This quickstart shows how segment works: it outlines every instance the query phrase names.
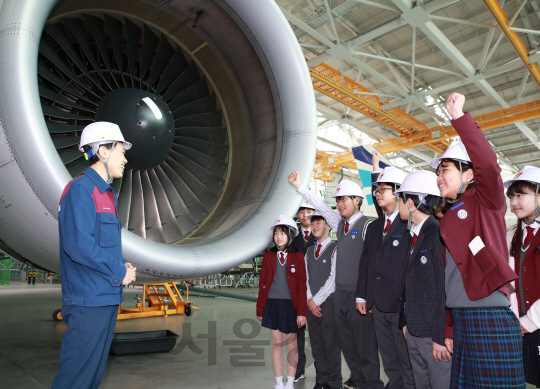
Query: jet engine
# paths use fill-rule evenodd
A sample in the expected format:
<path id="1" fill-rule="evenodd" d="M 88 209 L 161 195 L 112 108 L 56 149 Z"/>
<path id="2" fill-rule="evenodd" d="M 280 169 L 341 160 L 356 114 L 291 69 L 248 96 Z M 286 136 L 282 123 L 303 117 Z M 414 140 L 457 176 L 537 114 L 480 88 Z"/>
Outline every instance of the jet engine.
<path id="1" fill-rule="evenodd" d="M 280 214 L 294 215 L 301 200 L 287 181 L 288 173 L 297 169 L 306 180 L 311 175 L 316 151 L 316 107 L 310 77 L 300 47 L 287 21 L 274 0 L 0 0 L 0 242 L 7 251 L 44 269 L 59 272 L 58 205 L 64 185 L 82 173 L 89 163 L 78 149 L 82 128 L 93 122 L 102 120 L 116 122 L 133 146 L 127 153 L 128 164 L 123 179 L 113 180 L 122 232 L 124 258 L 134 264 L 142 277 L 150 279 L 190 279 L 226 270 L 256 255 L 271 242 L 270 227 Z"/>

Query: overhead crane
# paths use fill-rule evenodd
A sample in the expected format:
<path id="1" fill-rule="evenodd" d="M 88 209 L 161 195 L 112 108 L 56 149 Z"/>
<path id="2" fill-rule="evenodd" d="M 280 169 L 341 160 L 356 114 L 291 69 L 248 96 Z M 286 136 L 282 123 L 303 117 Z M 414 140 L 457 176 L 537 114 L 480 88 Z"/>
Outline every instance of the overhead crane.
<path id="1" fill-rule="evenodd" d="M 313 172 L 313 178 L 325 182 L 329 182 L 333 181 L 332 173 L 340 171 L 344 167 L 356 170 L 355 158 L 354 157 L 352 151 L 348 151 L 332 154 L 320 151 L 317 151 L 316 159 Z"/>
<path id="2" fill-rule="evenodd" d="M 399 133 L 399 137 L 373 144 L 379 151 L 384 154 L 422 145 L 440 154 L 444 152 L 451 142 L 451 138 L 458 135 L 451 126 L 440 126 L 429 128 L 424 124 L 399 108 L 383 110 L 384 102 L 381 103 L 378 97 L 369 90 L 353 80 L 343 75 L 337 70 L 324 63 L 309 69 L 314 89 L 381 123 Z M 473 118 L 480 123 L 482 130 L 492 129 L 520 121 L 534 119 L 540 117 L 540 100 L 482 115 Z M 332 172 L 340 170 L 339 164 L 321 164 L 314 172 L 314 177 L 331 181 Z M 353 157 L 351 152 L 349 157 Z"/>
<path id="3" fill-rule="evenodd" d="M 435 149 L 442 154 L 448 145 L 452 137 L 458 136 L 452 126 L 441 126 L 419 131 L 372 145 L 379 150 L 383 154 L 422 145 Z M 525 120 L 540 118 L 540 99 L 532 102 L 482 115 L 475 116 L 473 119 L 479 123 L 483 131 Z"/>
<path id="4" fill-rule="evenodd" d="M 508 20 L 507 15 L 497 0 L 482 0 L 494 18 L 516 52 L 518 56 L 537 84 L 540 88 L 540 70 L 536 63 L 529 61 L 529 54 L 525 46 L 516 31 L 525 31 L 521 29 L 514 28 L 511 21 Z M 523 6 L 525 5 L 525 1 L 524 1 L 512 19 L 513 21 Z"/>
<path id="5" fill-rule="evenodd" d="M 398 133 L 399 137 L 381 142 L 374 145 L 379 151 L 384 154 L 422 145 L 442 155 L 451 142 L 451 138 L 457 136 L 456 131 L 450 126 L 440 126 L 429 129 L 425 124 L 398 108 L 384 109 L 385 102 L 381 102 L 376 94 L 325 63 L 321 63 L 310 69 L 310 73 L 314 89 L 375 120 Z M 496 0 L 482 0 L 511 44 L 527 69 L 536 82 L 540 87 L 540 70 L 536 64 L 529 60 L 529 54 L 517 33 L 518 29 L 512 26 L 515 16 L 509 21 L 506 14 Z M 540 100 L 517 106 L 474 117 L 483 131 L 526 120 L 540 118 Z M 332 181 L 332 173 L 338 171 L 343 167 L 355 169 L 354 158 L 351 151 L 331 155 L 327 153 L 318 152 L 313 177 L 325 181 Z"/>
<path id="6" fill-rule="evenodd" d="M 310 69 L 310 73 L 314 89 L 378 121 L 382 124 L 392 129 L 401 134 L 407 133 L 419 129 L 427 129 L 426 125 L 399 108 L 394 108 L 386 110 L 382 109 L 383 104 L 374 93 L 348 77 L 344 76 L 337 70 L 324 63 L 322 63 Z"/>

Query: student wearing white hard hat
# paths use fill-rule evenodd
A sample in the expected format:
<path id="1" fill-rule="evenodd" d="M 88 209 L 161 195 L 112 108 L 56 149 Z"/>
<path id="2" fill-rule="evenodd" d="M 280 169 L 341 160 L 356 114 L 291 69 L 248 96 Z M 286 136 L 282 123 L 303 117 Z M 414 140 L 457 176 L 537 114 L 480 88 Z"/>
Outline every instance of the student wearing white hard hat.
<path id="1" fill-rule="evenodd" d="M 398 214 L 398 198 L 393 194 L 401 185 L 407 173 L 395 167 L 387 166 L 381 173 L 379 165 L 380 153 L 373 151 L 373 163 L 372 184 L 375 207 L 379 218 L 369 225 L 366 234 L 359 270 L 356 291 L 356 309 L 363 315 L 372 315 L 374 322 L 378 346 L 385 372 L 389 380 L 388 387 L 392 389 L 397 388 L 414 389 L 415 385 L 406 342 L 401 335 L 401 330 L 398 325 L 401 308 L 402 287 L 404 282 L 405 257 L 404 244 L 407 233 L 407 225 L 400 218 Z"/>
<path id="2" fill-rule="evenodd" d="M 62 282 L 62 316 L 68 327 L 63 337 L 58 370 L 51 388 L 97 388 L 102 379 L 116 323 L 118 307 L 123 299 L 123 286 L 136 280 L 136 269 L 122 257 L 121 228 L 116 207 L 117 197 L 110 185 L 112 178 L 122 178 L 126 161 L 124 154 L 132 145 L 125 141 L 117 125 L 106 122 L 97 122 L 89 125 L 82 132 L 80 150 L 90 155 L 89 166 L 84 173 L 67 184 L 60 199 L 59 212 L 60 259 Z"/>
<path id="3" fill-rule="evenodd" d="M 418 171 L 408 174 L 401 187 L 395 194 L 399 196 L 399 212 L 402 220 L 408 220 L 410 230 L 406 235 L 406 257 L 405 276 L 402 311 L 399 324 L 405 335 L 416 387 L 418 389 L 446 389 L 450 387 L 451 367 L 451 357 L 450 346 L 446 347 L 446 337 L 452 337 L 451 330 L 446 325 L 446 317 L 444 279 L 444 247 L 440 238 L 439 224 L 434 215 L 434 211 L 438 206 L 441 199 L 436 180 L 437 176 L 429 171 Z"/>
<path id="4" fill-rule="evenodd" d="M 511 179 L 504 183 L 510 203 L 511 210 L 517 217 L 519 223 L 509 229 L 507 235 L 507 242 L 510 256 L 509 263 L 518 275 L 518 279 L 511 284 L 511 293 L 510 297 L 511 309 L 519 319 L 523 339 L 523 359 L 525 379 L 527 383 L 540 387 L 540 268 L 540 235 L 538 231 L 540 224 L 538 216 L 540 209 L 540 168 L 526 166 Z"/>
<path id="5" fill-rule="evenodd" d="M 307 248 L 315 244 L 315 238 L 311 232 L 311 216 L 316 209 L 307 201 L 303 200 L 298 210 L 296 215 L 300 224 L 299 233 L 295 239 L 295 243 L 298 250 L 305 255 Z M 306 327 L 304 326 L 299 329 L 297 334 L 298 356 L 298 363 L 294 381 L 297 382 L 301 379 L 306 379 L 305 370 L 306 360 L 305 349 L 305 337 Z"/>
<path id="6" fill-rule="evenodd" d="M 298 357 L 297 352 L 297 335 L 298 329 L 306 325 L 306 295 L 306 270 L 303 254 L 296 249 L 294 240 L 298 233 L 297 225 L 291 217 L 281 215 L 271 228 L 273 232 L 273 245 L 265 251 L 261 267 L 259 286 L 259 294 L 256 306 L 256 315 L 258 320 L 262 322 L 262 326 L 271 330 L 273 343 L 272 350 L 272 359 L 276 382 L 275 389 L 292 389 L 295 376 Z M 286 343 L 287 355 L 287 382 L 283 384 L 283 347 Z M 290 359 L 294 354 L 294 362 Z"/>
<path id="7" fill-rule="evenodd" d="M 315 194 L 302 185 L 300 175 L 295 171 L 288 176 L 289 181 L 304 198 L 316 207 L 317 211 L 323 216 L 328 224 L 337 233 L 337 253 L 334 300 L 337 327 L 342 351 L 352 376 L 343 385 L 346 389 L 367 387 L 375 389 L 383 389 L 383 384 L 380 378 L 380 366 L 377 343 L 372 315 L 361 315 L 356 309 L 355 295 L 359 268 L 367 227 L 371 221 L 360 210 L 363 197 L 361 186 L 349 180 L 341 181 L 335 191 L 334 196 L 339 214 L 335 212 Z"/>
<path id="8" fill-rule="evenodd" d="M 453 149 L 434 161 L 432 166 L 437 165 L 437 184 L 446 202 L 442 209 L 444 215 L 440 221 L 440 233 L 446 248 L 445 286 L 447 307 L 451 309 L 451 320 L 453 328 L 452 388 L 525 388 L 522 358 L 521 332 L 518 320 L 509 307 L 509 283 L 517 277 L 509 265 L 505 223 L 506 203 L 500 169 L 495 152 L 470 114 L 462 112 L 466 97 L 457 93 L 452 93 L 447 100 L 447 110 L 452 118 L 451 122 L 461 139 L 465 152 L 458 153 Z"/>
<path id="9" fill-rule="evenodd" d="M 340 389 L 342 384 L 341 363 L 341 352 L 338 333 L 335 322 L 334 295 L 337 244 L 332 241 L 329 235 L 331 229 L 325 219 L 319 212 L 315 211 L 310 217 L 312 224 L 312 232 L 317 240 L 317 244 L 309 247 L 305 255 L 307 286 L 307 305 L 308 309 L 307 316 L 309 336 L 314 363 L 316 367 L 316 388 Z"/>
<path id="10" fill-rule="evenodd" d="M 297 212 L 296 216 L 300 224 L 299 234 L 296 238 L 296 243 L 298 250 L 305 254 L 308 247 L 314 244 L 314 238 L 311 232 L 311 221 L 310 216 L 314 213 L 315 209 L 307 200 L 303 200 Z"/>

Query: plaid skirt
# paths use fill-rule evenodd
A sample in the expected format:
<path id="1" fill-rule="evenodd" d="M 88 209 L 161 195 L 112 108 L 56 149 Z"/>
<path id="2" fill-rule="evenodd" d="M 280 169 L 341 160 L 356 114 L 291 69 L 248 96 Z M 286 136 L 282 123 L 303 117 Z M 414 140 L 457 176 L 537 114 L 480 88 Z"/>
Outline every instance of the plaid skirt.
<path id="1" fill-rule="evenodd" d="M 540 388 L 540 330 L 536 330 L 535 332 L 526 334 L 523 337 L 523 362 L 526 382 L 534 385 L 538 388 Z"/>
<path id="2" fill-rule="evenodd" d="M 288 299 L 268 299 L 264 309 L 262 322 L 262 326 L 274 330 L 278 330 L 283 333 L 298 333 L 297 314 L 296 310 L 293 306 L 292 300 Z"/>
<path id="3" fill-rule="evenodd" d="M 453 347 L 451 388 L 468 389 L 488 389 L 500 388 L 525 389 L 525 384 L 523 368 L 521 331 L 517 316 L 507 307 L 488 307 L 484 308 L 455 308 L 451 310 L 454 326 L 454 343 Z"/>

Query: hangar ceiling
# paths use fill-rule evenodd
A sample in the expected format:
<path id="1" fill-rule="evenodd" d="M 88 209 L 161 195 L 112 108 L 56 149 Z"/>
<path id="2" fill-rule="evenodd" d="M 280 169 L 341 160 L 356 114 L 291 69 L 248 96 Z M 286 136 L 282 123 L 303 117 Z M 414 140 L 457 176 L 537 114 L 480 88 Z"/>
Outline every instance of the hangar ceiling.
<path id="1" fill-rule="evenodd" d="M 324 88 L 315 88 L 319 118 L 318 149 L 330 152 L 342 152 L 353 145 L 379 143 L 396 144 L 392 139 L 402 135 L 395 126 L 389 125 L 349 103 L 355 94 L 362 99 L 378 100 L 382 114 L 400 109 L 417 121 L 410 131 L 423 130 L 431 138 L 441 137 L 440 128 L 450 124 L 444 106 L 449 92 L 458 91 L 467 97 L 466 109 L 473 115 L 493 121 L 483 130 L 497 153 L 504 174 L 509 175 L 527 164 L 537 165 L 540 160 L 540 73 L 537 66 L 540 61 L 540 2 L 536 0 L 370 0 L 276 0 L 295 32 L 313 76 L 329 77 L 327 71 L 322 75 L 320 66 L 332 69 L 336 92 L 325 93 Z M 448 138 L 441 142 L 415 142 L 414 147 L 386 149 L 392 151 L 384 155 L 394 164 L 408 170 L 428 168 L 428 161 L 452 140 Z"/>

